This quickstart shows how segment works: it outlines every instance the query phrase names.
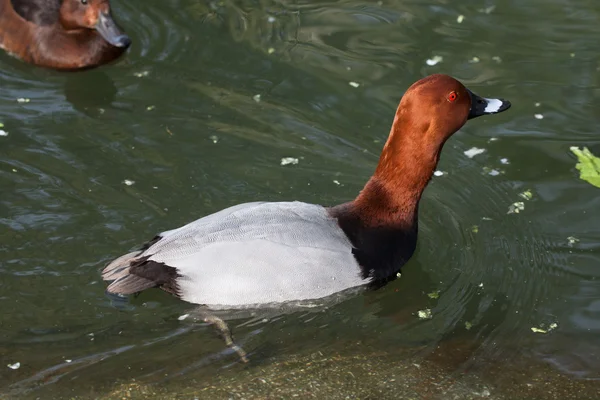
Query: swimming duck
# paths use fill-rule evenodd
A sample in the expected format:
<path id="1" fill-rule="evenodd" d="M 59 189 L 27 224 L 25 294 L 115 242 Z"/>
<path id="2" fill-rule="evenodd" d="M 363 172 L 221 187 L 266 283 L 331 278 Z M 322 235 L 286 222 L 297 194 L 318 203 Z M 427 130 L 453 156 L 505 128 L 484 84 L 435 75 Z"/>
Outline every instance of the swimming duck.
<path id="1" fill-rule="evenodd" d="M 374 174 L 354 201 L 331 207 L 301 202 L 254 202 L 237 205 L 207 216 L 176 229 L 160 233 L 140 249 L 120 257 L 106 266 L 102 273 L 103 279 L 111 282 L 106 291 L 126 295 L 157 287 L 191 303 L 200 304 L 212 309 L 232 309 L 320 299 L 351 288 L 383 285 L 394 278 L 413 253 L 417 242 L 418 208 L 420 198 L 436 167 L 444 142 L 470 119 L 507 110 L 511 104 L 505 100 L 479 97 L 450 76 L 437 74 L 418 80 L 404 94 L 397 109 L 388 139 L 383 149 Z"/>
<path id="2" fill-rule="evenodd" d="M 61 70 L 74 70 L 95 67 L 115 60 L 130 46 L 131 40 L 116 24 L 112 17 L 109 0 L 0 0 L 0 47 L 9 53 L 27 62 L 41 66 Z"/>

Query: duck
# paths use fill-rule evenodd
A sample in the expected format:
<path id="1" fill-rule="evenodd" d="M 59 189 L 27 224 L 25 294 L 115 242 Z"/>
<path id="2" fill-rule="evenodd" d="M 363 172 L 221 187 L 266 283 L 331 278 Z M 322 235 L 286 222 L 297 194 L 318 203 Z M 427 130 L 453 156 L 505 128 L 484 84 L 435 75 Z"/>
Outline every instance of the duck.
<path id="1" fill-rule="evenodd" d="M 112 16 L 109 0 L 0 0 L 0 47 L 10 54 L 26 62 L 40 66 L 57 70 L 77 70 L 93 68 L 110 62 L 121 56 L 131 46 L 131 40 L 116 23 Z"/>
<path id="2" fill-rule="evenodd" d="M 102 271 L 102 278 L 110 283 L 105 290 L 109 293 L 125 296 L 153 288 L 159 288 L 187 302 L 199 305 L 207 310 L 235 310 L 314 301 L 357 288 L 379 288 L 396 278 L 415 250 L 417 242 L 419 201 L 435 170 L 445 142 L 469 120 L 506 111 L 512 106 L 508 100 L 479 97 L 450 75 L 434 74 L 419 80 L 410 86 L 400 100 L 391 128 L 374 173 L 354 200 L 339 205 L 325 206 L 297 201 L 281 202 L 253 202 L 236 205 L 201 218 L 179 228 L 159 233 L 139 249 L 124 255 L 109 263 Z M 232 343 L 229 332 L 220 319 L 210 316 L 204 320 L 220 325 L 228 346 Z"/>

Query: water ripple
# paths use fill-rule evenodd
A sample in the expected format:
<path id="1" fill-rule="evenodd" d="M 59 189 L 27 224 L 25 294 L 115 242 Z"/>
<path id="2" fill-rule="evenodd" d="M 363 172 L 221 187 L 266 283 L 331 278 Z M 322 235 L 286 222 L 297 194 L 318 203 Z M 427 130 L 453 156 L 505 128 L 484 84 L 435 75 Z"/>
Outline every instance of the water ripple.
<path id="1" fill-rule="evenodd" d="M 118 302 L 105 296 L 98 272 L 106 262 L 160 232 L 235 203 L 258 200 L 299 200 L 330 205 L 352 199 L 373 171 L 403 91 L 416 79 L 436 71 L 455 75 L 481 96 L 504 96 L 514 103 L 509 113 L 471 121 L 447 142 L 438 169 L 446 174 L 434 177 L 422 200 L 418 250 L 398 280 L 381 289 L 309 315 L 293 314 L 234 325 L 235 333 L 259 366 L 296 355 L 356 351 L 366 356 L 401 348 L 414 355 L 411 364 L 434 358 L 453 372 L 492 370 L 494 365 L 547 363 L 560 372 L 581 379 L 597 379 L 597 352 L 600 242 L 597 189 L 578 179 L 569 145 L 584 145 L 599 153 L 597 136 L 598 62 L 594 48 L 600 10 L 595 4 L 574 4 L 560 0 L 523 2 L 508 0 L 456 5 L 446 1 L 335 1 L 225 0 L 113 1 L 117 18 L 135 41 L 128 53 L 115 64 L 79 74 L 62 74 L 29 66 L 0 54 L 0 119 L 9 135 L 0 137 L 0 227 L 1 323 L 0 356 L 24 367 L 7 375 L 16 391 L 38 388 L 40 395 L 114 385 L 115 376 L 153 382 L 187 378 L 201 382 L 235 366 L 220 340 L 204 331 L 184 334 L 178 318 L 189 307 L 156 290 Z M 506 371 L 485 381 L 506 388 Z M 473 146 L 486 151 L 471 159 L 463 153 Z M 545 329 L 555 322 L 559 327 L 546 334 L 532 332 L 530 328 Z M 280 166 L 282 157 L 298 158 L 298 165 Z M 520 213 L 506 213 L 516 201 L 525 204 Z M 433 318 L 420 320 L 418 312 L 430 309 Z M 438 65 L 424 63 L 435 55 L 443 58 Z M 529 382 L 526 373 L 515 382 Z M 262 370 L 251 366 L 244 374 Z"/>

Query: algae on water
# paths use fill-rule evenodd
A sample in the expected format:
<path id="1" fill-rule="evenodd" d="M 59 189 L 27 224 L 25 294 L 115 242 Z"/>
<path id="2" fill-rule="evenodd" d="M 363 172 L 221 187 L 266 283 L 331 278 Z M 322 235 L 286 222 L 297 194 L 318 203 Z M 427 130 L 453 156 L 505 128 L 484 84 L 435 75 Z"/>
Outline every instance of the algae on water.
<path id="1" fill-rule="evenodd" d="M 580 171 L 580 179 L 584 180 L 593 185 L 600 188 L 600 159 L 592 154 L 586 146 L 582 149 L 575 146 L 570 147 L 570 149 L 577 157 L 579 162 L 576 164 L 576 168 Z"/>

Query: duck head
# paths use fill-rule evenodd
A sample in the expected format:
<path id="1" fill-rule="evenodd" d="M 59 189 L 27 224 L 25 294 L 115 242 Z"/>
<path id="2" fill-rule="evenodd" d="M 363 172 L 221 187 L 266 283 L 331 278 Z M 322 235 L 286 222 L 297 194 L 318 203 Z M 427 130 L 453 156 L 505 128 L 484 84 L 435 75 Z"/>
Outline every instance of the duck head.
<path id="1" fill-rule="evenodd" d="M 410 86 L 402 98 L 398 108 L 392 129 L 391 136 L 399 134 L 405 137 L 409 137 L 416 141 L 429 141 L 433 144 L 442 145 L 446 139 L 457 131 L 469 120 L 480 116 L 499 113 L 509 109 L 511 105 L 508 101 L 502 99 L 486 98 L 479 96 L 468 89 L 459 81 L 447 75 L 435 74 L 422 79 Z"/>
<path id="2" fill-rule="evenodd" d="M 118 27 L 111 14 L 110 4 L 109 0 L 63 0 L 60 9 L 60 22 L 67 31 L 76 31 L 84 29 L 94 30 L 107 42 L 111 45 L 116 47 L 125 48 L 129 47 L 131 43 L 131 39 Z"/>
<path id="3" fill-rule="evenodd" d="M 383 170 L 395 169 L 400 162 L 411 162 L 421 165 L 427 164 L 427 159 L 437 163 L 441 149 L 446 140 L 457 131 L 469 120 L 483 115 L 500 113 L 510 108 L 510 102 L 502 99 L 485 98 L 477 95 L 468 89 L 459 81 L 447 75 L 435 74 L 424 78 L 416 82 L 408 88 L 401 100 L 396 112 L 389 137 L 383 150 L 378 169 Z"/>

